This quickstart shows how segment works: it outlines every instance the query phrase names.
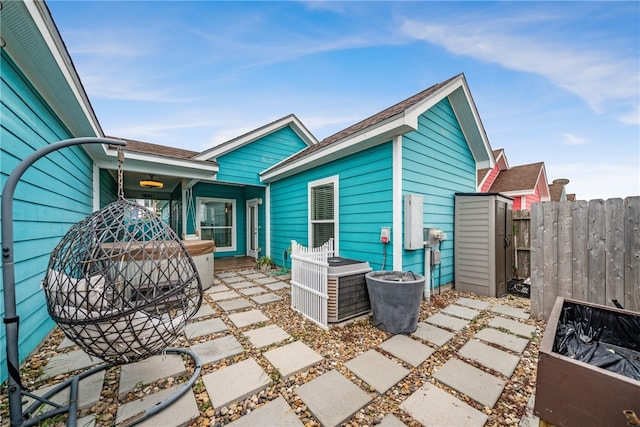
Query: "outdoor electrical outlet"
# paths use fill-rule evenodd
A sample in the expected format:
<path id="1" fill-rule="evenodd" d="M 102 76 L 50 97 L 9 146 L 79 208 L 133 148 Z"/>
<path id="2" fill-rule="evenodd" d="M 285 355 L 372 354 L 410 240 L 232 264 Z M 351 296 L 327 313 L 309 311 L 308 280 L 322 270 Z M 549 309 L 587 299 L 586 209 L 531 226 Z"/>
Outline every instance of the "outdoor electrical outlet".
<path id="1" fill-rule="evenodd" d="M 390 227 L 381 227 L 380 238 L 380 242 L 385 244 L 389 243 L 390 239 Z"/>

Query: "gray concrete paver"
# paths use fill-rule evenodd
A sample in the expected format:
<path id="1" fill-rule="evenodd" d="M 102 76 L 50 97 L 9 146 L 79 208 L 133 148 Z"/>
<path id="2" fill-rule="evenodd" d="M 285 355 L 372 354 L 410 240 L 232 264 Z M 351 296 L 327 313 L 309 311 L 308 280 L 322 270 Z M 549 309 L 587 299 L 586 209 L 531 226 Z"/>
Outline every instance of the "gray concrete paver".
<path id="1" fill-rule="evenodd" d="M 148 384 L 160 379 L 184 374 L 186 370 L 182 357 L 179 355 L 167 354 L 169 355 L 155 355 L 138 362 L 122 365 L 120 376 L 119 393 L 123 394 L 128 392 L 135 388 L 137 384 Z"/>
<path id="2" fill-rule="evenodd" d="M 451 358 L 433 374 L 436 379 L 460 392 L 465 394 L 474 400 L 486 406 L 493 407 L 501 394 L 506 382 L 473 366 L 458 359 Z"/>
<path id="3" fill-rule="evenodd" d="M 447 427 L 451 426 L 482 427 L 488 419 L 488 416 L 444 391 L 432 384 L 427 383 L 415 392 L 400 405 L 400 409 L 406 412 L 423 425 L 426 426 L 438 426 Z"/>
<path id="4" fill-rule="evenodd" d="M 251 298 L 254 302 L 260 305 L 263 305 L 282 300 L 282 299 L 283 298 L 278 295 L 271 293 L 267 293 L 265 294 L 253 296 Z"/>
<path id="5" fill-rule="evenodd" d="M 499 317 L 495 317 L 489 320 L 488 325 L 498 329 L 502 328 L 506 329 L 512 333 L 523 337 L 530 338 L 535 331 L 536 330 L 534 326 L 528 325 L 515 320 Z"/>
<path id="6" fill-rule="evenodd" d="M 461 298 L 456 301 L 456 304 L 465 306 L 473 308 L 479 310 L 484 310 L 488 309 L 491 305 L 489 302 L 467 298 Z"/>
<path id="7" fill-rule="evenodd" d="M 72 372 L 78 370 L 85 369 L 92 366 L 100 364 L 104 361 L 89 355 L 82 350 L 75 350 L 70 352 L 54 355 L 45 366 L 42 373 L 38 379 L 42 379 L 54 377 L 58 375 Z"/>
<path id="8" fill-rule="evenodd" d="M 320 422 L 324 427 L 333 427 L 339 425 L 372 400 L 370 395 L 366 393 L 346 378 L 336 370 L 332 370 L 324 374 L 297 388 L 295 392 L 302 400 L 313 414 Z"/>
<path id="9" fill-rule="evenodd" d="M 245 350 L 235 337 L 231 336 L 225 336 L 223 337 L 197 344 L 190 347 L 193 352 L 198 356 L 202 365 L 205 365 L 241 353 Z"/>
<path id="10" fill-rule="evenodd" d="M 234 291 L 230 290 L 229 291 L 225 291 L 216 293 L 209 294 L 210 298 L 215 301 L 219 301 L 234 298 L 241 296 L 240 295 Z"/>
<path id="11" fill-rule="evenodd" d="M 479 311 L 466 307 L 461 306 L 452 304 L 443 309 L 441 312 L 449 315 L 462 318 L 467 320 L 471 320 L 478 316 L 480 313 Z"/>
<path id="12" fill-rule="evenodd" d="M 170 426 L 180 427 L 188 425 L 200 416 L 194 393 L 189 390 L 175 402 L 171 406 L 135 425 L 145 427 Z M 126 420 L 151 408 L 164 401 L 175 393 L 182 386 L 175 386 L 124 404 L 118 408 L 116 419 L 116 425 L 119 425 Z"/>
<path id="13" fill-rule="evenodd" d="M 415 340 L 405 335 L 398 334 L 383 342 L 379 347 L 380 348 L 388 352 L 394 356 L 415 367 L 419 366 L 421 364 L 432 355 L 435 350 L 434 349 Z"/>
<path id="14" fill-rule="evenodd" d="M 283 397 L 280 396 L 261 407 L 238 419 L 228 424 L 228 427 L 246 427 L 267 426 L 290 427 L 300 427 L 304 426 L 295 413 L 295 411 L 291 408 Z"/>
<path id="15" fill-rule="evenodd" d="M 523 309 L 505 305 L 500 304 L 496 304 L 491 308 L 491 312 L 517 318 L 524 319 L 530 319 L 530 314 L 523 310 Z"/>
<path id="16" fill-rule="evenodd" d="M 346 362 L 345 365 L 349 370 L 372 387 L 380 394 L 383 394 L 406 376 L 410 371 L 402 366 L 376 351 L 372 349 Z"/>
<path id="17" fill-rule="evenodd" d="M 191 322 L 187 324 L 184 330 L 185 335 L 187 339 L 191 339 L 211 334 L 222 332 L 228 330 L 227 326 L 221 318 L 213 318 L 209 319 L 195 322 Z"/>
<path id="18" fill-rule="evenodd" d="M 323 359 L 321 355 L 316 352 L 300 341 L 296 341 L 266 352 L 263 355 L 280 373 L 282 377 L 286 378 L 293 374 L 309 367 L 319 362 Z"/>
<path id="19" fill-rule="evenodd" d="M 426 319 L 426 322 L 433 324 L 437 326 L 456 331 L 457 332 L 461 330 L 469 324 L 468 320 L 464 320 L 459 318 L 445 315 L 440 313 L 437 313 Z"/>
<path id="20" fill-rule="evenodd" d="M 476 333 L 474 337 L 484 341 L 518 353 L 522 353 L 529 342 L 527 339 L 521 338 L 514 335 L 503 332 L 493 328 L 484 328 Z"/>
<path id="21" fill-rule="evenodd" d="M 244 298 L 237 298 L 239 299 L 234 299 L 219 301 L 218 304 L 222 310 L 226 312 L 230 312 L 246 308 L 253 307 L 253 304 Z"/>
<path id="22" fill-rule="evenodd" d="M 228 319 L 238 328 L 240 328 L 261 322 L 265 322 L 270 319 L 259 310 L 252 310 L 236 313 L 229 314 Z"/>
<path id="23" fill-rule="evenodd" d="M 468 359 L 473 360 L 481 364 L 498 372 L 507 377 L 511 376 L 520 360 L 519 357 L 483 343 L 477 340 L 471 339 L 458 352 L 459 355 Z"/>
<path id="24" fill-rule="evenodd" d="M 244 334 L 256 348 L 262 348 L 291 338 L 289 334 L 277 325 L 269 325 L 263 327 L 245 332 Z"/>
<path id="25" fill-rule="evenodd" d="M 412 335 L 421 339 L 432 343 L 440 347 L 442 346 L 454 336 L 454 333 L 448 331 L 427 323 L 422 322 L 418 322 L 417 329 Z"/>
<path id="26" fill-rule="evenodd" d="M 209 374 L 204 375 L 202 379 L 209 396 L 214 409 L 219 409 L 232 403 L 243 399 L 267 387 L 272 382 L 269 377 L 254 359 L 250 358 L 220 369 Z"/>

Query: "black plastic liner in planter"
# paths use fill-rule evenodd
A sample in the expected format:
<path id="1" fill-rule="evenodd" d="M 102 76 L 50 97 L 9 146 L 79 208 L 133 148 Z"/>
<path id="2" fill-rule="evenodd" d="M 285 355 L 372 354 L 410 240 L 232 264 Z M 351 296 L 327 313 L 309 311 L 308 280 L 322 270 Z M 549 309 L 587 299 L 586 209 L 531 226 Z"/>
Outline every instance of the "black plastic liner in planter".
<path id="1" fill-rule="evenodd" d="M 565 301 L 557 328 L 552 350 L 557 353 L 625 376 L 640 381 L 640 317 L 630 315 Z"/>
<path id="2" fill-rule="evenodd" d="M 416 332 L 420 308 L 425 282 L 424 276 L 410 272 L 390 271 L 373 271 L 365 275 L 374 322 L 379 329 L 394 334 L 404 334 Z"/>

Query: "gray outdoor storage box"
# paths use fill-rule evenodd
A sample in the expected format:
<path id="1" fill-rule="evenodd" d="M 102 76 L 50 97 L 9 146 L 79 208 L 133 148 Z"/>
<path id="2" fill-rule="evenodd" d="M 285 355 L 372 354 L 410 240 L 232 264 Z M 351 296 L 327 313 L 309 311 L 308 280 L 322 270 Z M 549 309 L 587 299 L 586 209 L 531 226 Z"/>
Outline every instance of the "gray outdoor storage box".
<path id="1" fill-rule="evenodd" d="M 513 236 L 512 213 L 512 199 L 497 193 L 455 193 L 454 253 L 455 273 L 454 281 L 456 290 L 471 292 L 480 295 L 495 297 L 506 294 L 508 281 L 513 275 L 512 249 L 511 244 Z"/>

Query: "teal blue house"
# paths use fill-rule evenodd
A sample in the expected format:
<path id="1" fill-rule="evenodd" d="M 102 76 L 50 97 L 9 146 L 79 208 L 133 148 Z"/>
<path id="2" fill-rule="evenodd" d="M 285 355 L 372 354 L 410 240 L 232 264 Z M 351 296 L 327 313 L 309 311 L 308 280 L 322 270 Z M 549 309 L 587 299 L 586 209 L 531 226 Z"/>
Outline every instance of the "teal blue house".
<path id="1" fill-rule="evenodd" d="M 424 249 L 407 246 L 405 200 L 408 195 L 421 197 L 421 217 L 416 226 L 439 228 L 448 236 L 441 244 L 441 272 L 438 285 L 454 282 L 454 193 L 476 191 L 477 170 L 492 167 L 495 160 L 464 75 L 460 74 L 429 88 L 319 142 L 295 115 L 286 116 L 203 152 L 198 152 L 126 139 L 123 186 L 125 197 L 142 201 L 155 208 L 179 235 L 216 241 L 215 257 L 246 256 L 256 258 L 270 255 L 279 266 L 292 240 L 307 246 L 318 246 L 333 237 L 337 256 L 369 262 L 372 267 L 425 273 Z M 60 140 L 82 136 L 105 136 L 45 3 L 3 2 L 2 16 L 0 153 L 1 185 L 18 162 L 37 149 Z M 20 355 L 24 360 L 55 326 L 48 315 L 40 284 L 47 267 L 49 254 L 71 225 L 117 198 L 117 150 L 110 146 L 95 145 L 69 148 L 51 154 L 28 170 L 17 187 L 14 204 L 15 259 L 17 308 L 20 319 Z M 5 351 L 0 352 L 1 382 L 7 378 Z M 162 183 L 162 187 L 141 187 L 141 180 Z M 391 231 L 386 245 L 380 242 L 381 229 Z M 5 348 L 5 329 L 1 329 L 0 340 Z"/>

